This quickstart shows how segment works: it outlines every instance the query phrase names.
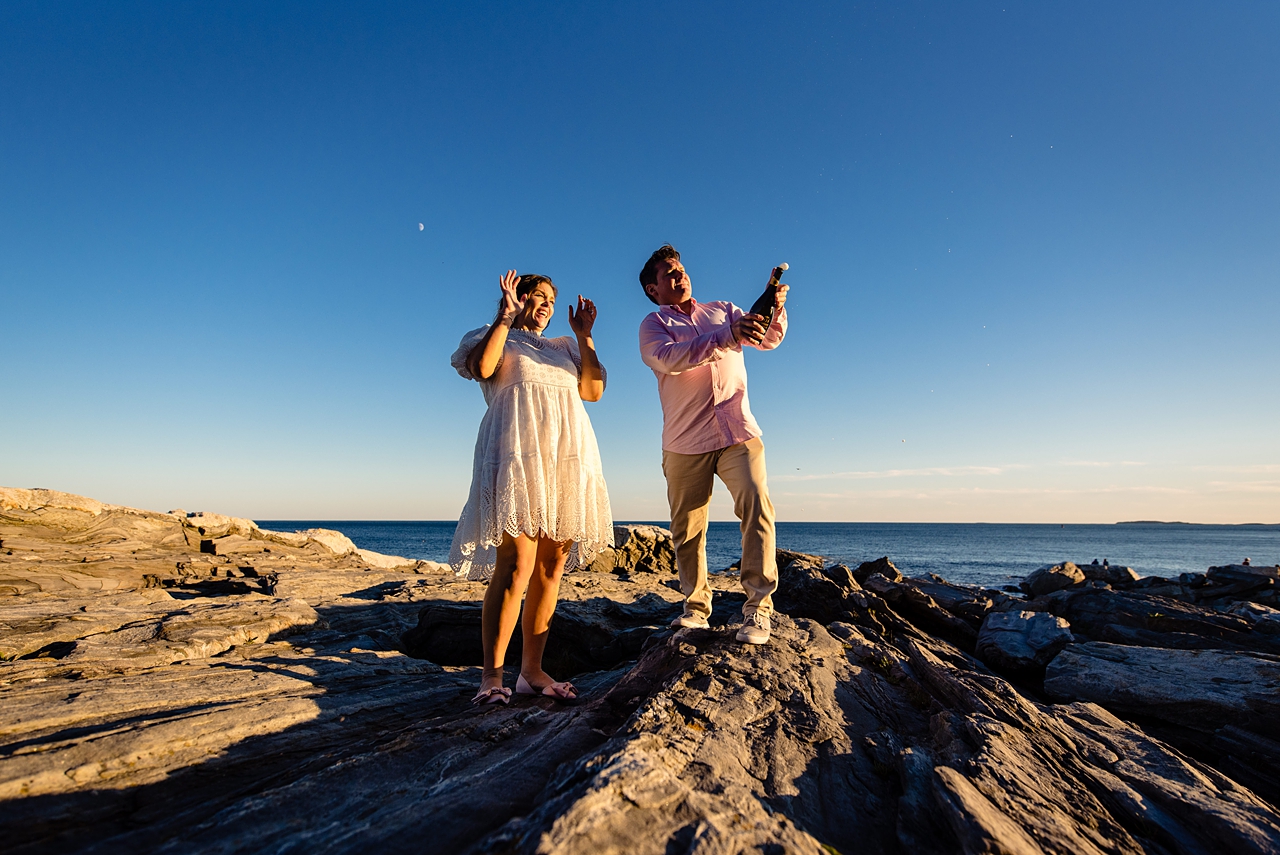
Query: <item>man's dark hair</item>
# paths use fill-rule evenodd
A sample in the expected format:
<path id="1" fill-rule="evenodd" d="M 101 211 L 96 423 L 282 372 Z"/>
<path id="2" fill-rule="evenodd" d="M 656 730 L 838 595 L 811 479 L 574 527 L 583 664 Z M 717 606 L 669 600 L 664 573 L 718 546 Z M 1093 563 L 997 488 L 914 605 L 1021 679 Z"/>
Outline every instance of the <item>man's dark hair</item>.
<path id="1" fill-rule="evenodd" d="M 647 286 L 657 284 L 657 262 L 668 260 L 681 260 L 681 255 L 671 244 L 665 244 L 653 252 L 639 274 L 639 280 L 646 295 L 651 301 L 657 304 L 657 300 L 647 292 Z"/>

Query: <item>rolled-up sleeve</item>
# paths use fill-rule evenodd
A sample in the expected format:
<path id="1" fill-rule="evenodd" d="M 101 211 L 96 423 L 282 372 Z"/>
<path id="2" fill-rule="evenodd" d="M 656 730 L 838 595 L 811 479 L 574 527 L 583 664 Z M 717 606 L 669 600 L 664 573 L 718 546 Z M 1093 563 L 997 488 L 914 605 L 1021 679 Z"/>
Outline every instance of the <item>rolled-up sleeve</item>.
<path id="1" fill-rule="evenodd" d="M 723 351 L 740 349 L 733 338 L 731 327 L 729 323 L 685 341 L 677 341 L 655 312 L 646 317 L 641 325 L 639 335 L 641 356 L 644 363 L 654 371 L 665 374 L 676 374 L 713 362 Z"/>

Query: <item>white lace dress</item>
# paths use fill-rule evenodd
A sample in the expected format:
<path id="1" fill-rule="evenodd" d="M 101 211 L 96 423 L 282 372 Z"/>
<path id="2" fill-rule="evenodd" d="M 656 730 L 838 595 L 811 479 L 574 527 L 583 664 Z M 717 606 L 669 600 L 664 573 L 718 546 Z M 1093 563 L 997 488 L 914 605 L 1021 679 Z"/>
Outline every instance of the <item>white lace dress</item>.
<path id="1" fill-rule="evenodd" d="M 449 561 L 457 575 L 486 582 L 493 572 L 497 547 L 505 533 L 535 536 L 541 533 L 556 541 L 574 541 L 566 567 L 587 566 L 602 548 L 613 546 L 612 517 L 596 439 L 578 390 L 581 359 L 576 339 L 570 337 L 546 338 L 535 332 L 511 329 L 498 368 L 489 380 L 479 380 L 488 408 L 480 424 L 475 450 L 470 494 L 455 530 Z M 474 379 L 466 364 L 467 356 L 488 330 L 487 325 L 466 334 L 450 362 L 463 378 Z"/>

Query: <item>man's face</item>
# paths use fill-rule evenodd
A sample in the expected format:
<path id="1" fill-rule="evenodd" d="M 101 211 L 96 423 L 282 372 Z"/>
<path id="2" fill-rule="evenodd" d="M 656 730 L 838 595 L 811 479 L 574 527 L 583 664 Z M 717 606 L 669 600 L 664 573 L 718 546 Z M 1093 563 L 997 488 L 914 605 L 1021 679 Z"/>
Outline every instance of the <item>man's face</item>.
<path id="1" fill-rule="evenodd" d="M 660 305 L 678 305 L 689 301 L 692 293 L 691 282 L 681 262 L 675 259 L 664 259 L 657 262 L 657 282 L 646 289 Z"/>

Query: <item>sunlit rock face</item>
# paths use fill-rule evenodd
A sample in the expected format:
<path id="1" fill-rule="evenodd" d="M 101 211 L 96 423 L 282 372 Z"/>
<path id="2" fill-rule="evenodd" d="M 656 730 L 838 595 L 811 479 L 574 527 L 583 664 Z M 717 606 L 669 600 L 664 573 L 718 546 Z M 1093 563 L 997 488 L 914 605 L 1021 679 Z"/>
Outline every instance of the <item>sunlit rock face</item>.
<path id="1" fill-rule="evenodd" d="M 886 557 L 853 568 L 779 549 L 780 586 L 771 642 L 758 648 L 733 641 L 742 596 L 735 573 L 715 574 L 711 629 L 674 631 L 667 625 L 681 608 L 669 533 L 653 527 L 619 527 L 616 549 L 590 568 L 566 575 L 545 661 L 549 672 L 582 690 L 576 705 L 518 695 L 509 706 L 471 707 L 478 676 L 481 584 L 458 580 L 444 566 L 364 552 L 336 531 L 268 532 L 245 520 L 208 513 L 140 511 L 50 491 L 0 489 L 0 837 L 13 852 L 274 851 L 416 853 L 1060 852 L 1280 852 L 1280 801 L 1274 576 L 1237 565 L 1185 580 L 1137 580 L 1112 568 L 1056 572 L 1048 590 L 1032 584 L 1029 598 L 901 574 Z"/>
<path id="2" fill-rule="evenodd" d="M 1075 585 L 1087 579 L 1085 574 L 1075 563 L 1067 561 L 1038 570 L 1028 576 L 1020 585 L 1021 589 L 1030 596 L 1038 596 Z"/>

